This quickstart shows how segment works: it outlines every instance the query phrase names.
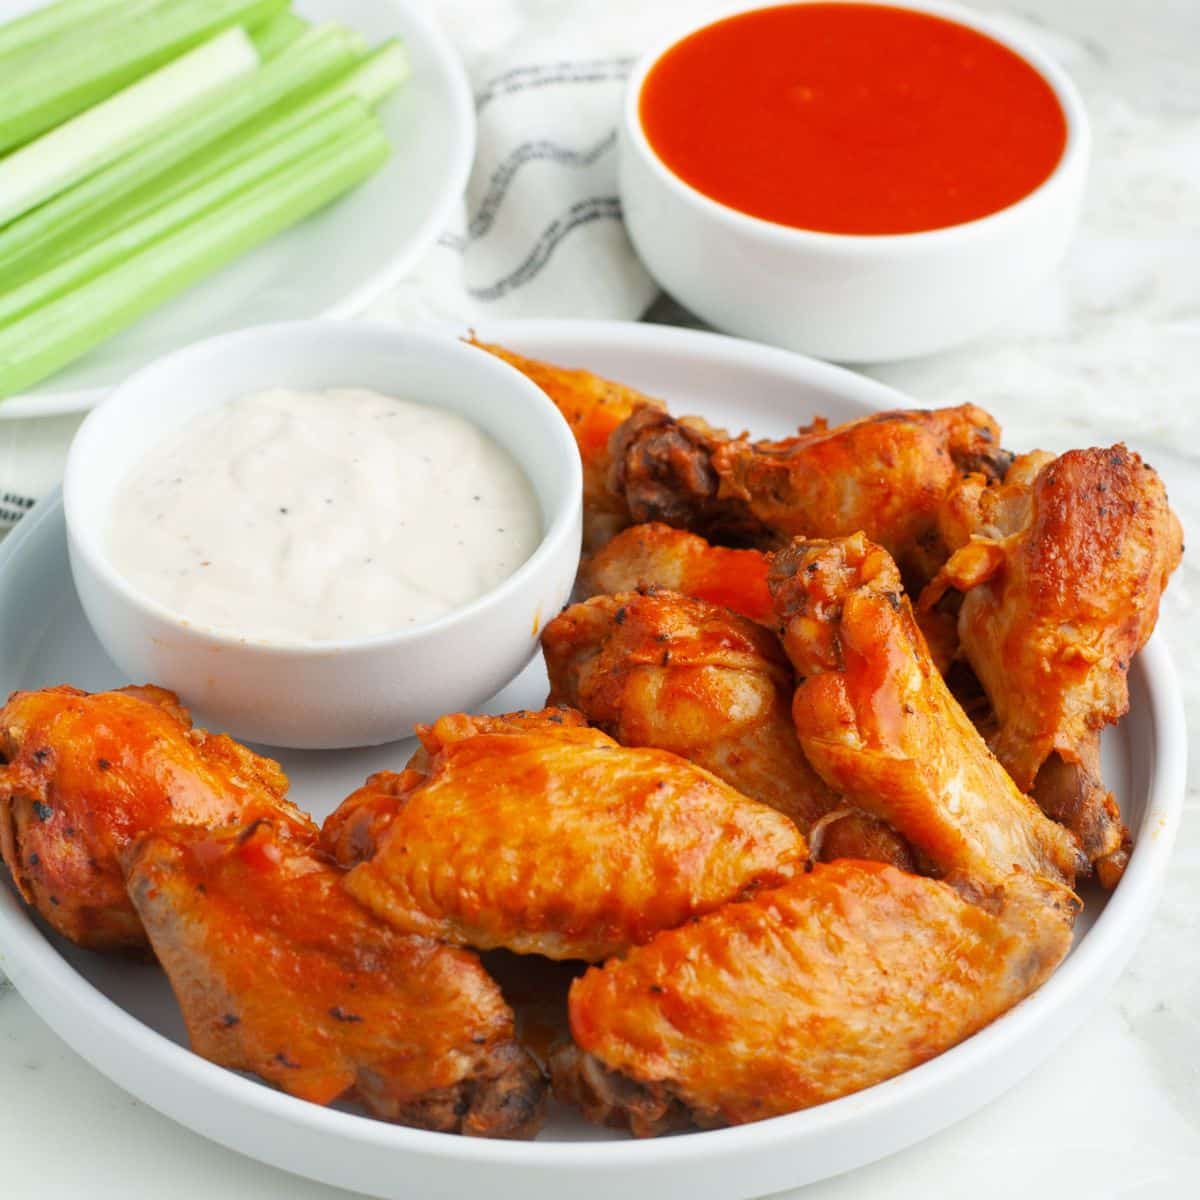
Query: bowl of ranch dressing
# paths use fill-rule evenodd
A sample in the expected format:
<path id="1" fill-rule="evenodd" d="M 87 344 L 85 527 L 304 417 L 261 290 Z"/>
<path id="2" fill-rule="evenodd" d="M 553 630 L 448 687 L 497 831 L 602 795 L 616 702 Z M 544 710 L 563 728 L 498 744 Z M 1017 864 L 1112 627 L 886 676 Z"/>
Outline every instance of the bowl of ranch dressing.
<path id="1" fill-rule="evenodd" d="M 581 485 L 579 457 L 566 424 L 543 392 L 509 365 L 459 340 L 380 324 L 315 321 L 261 327 L 212 339 L 170 355 L 131 377 L 82 424 L 67 461 L 64 495 L 72 572 L 87 618 L 111 657 L 131 677 L 174 689 L 202 720 L 247 740 L 306 749 L 391 742 L 444 712 L 476 707 L 513 677 L 535 653 L 541 628 L 568 600 L 580 550 Z"/>

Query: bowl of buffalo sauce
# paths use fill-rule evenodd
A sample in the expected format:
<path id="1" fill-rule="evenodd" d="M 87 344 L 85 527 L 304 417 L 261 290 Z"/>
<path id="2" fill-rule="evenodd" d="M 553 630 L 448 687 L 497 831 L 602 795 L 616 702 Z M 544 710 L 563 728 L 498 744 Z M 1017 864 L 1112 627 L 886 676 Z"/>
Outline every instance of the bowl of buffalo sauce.
<path id="1" fill-rule="evenodd" d="M 1066 74 L 1034 48 L 974 13 L 944 5 L 811 1 L 745 9 L 676 31 L 649 52 L 632 73 L 623 120 L 621 188 L 627 223 L 638 253 L 665 289 L 717 328 L 826 358 L 852 362 L 897 359 L 929 353 L 967 341 L 1001 321 L 1056 270 L 1077 220 L 1086 172 L 1088 129 L 1084 107 Z"/>

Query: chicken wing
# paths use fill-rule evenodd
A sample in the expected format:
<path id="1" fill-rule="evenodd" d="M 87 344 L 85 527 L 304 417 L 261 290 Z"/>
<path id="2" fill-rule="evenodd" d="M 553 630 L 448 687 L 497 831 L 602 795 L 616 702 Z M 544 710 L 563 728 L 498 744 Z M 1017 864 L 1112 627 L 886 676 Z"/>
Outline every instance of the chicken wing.
<path id="1" fill-rule="evenodd" d="M 578 445 L 582 461 L 584 484 L 584 551 L 602 546 L 615 533 L 629 523 L 629 512 L 621 496 L 608 490 L 607 479 L 610 463 L 609 440 L 614 430 L 627 418 L 643 408 L 661 409 L 661 403 L 631 388 L 599 377 L 586 370 L 565 368 L 525 357 L 499 346 L 468 339 L 472 343 L 500 358 L 520 371 L 545 391 L 567 421 Z"/>
<path id="2" fill-rule="evenodd" d="M 61 934 L 80 945 L 99 950 L 145 950 L 146 937 L 127 895 L 118 856 L 140 833 L 168 824 L 218 826 L 265 816 L 314 835 L 310 820 L 285 799 L 287 781 L 278 766 L 226 737 L 195 730 L 173 693 L 147 686 L 90 695 L 71 686 L 13 693 L 0 715 L 0 805 L 0 851 L 22 896 Z"/>
<path id="3" fill-rule="evenodd" d="M 712 545 L 702 537 L 658 522 L 634 526 L 621 532 L 583 563 L 578 582 L 579 591 L 584 597 L 660 588 L 682 593 L 730 609 L 750 619 L 771 624 L 775 618 L 767 581 L 767 556 L 756 549 L 733 549 Z"/>
<path id="4" fill-rule="evenodd" d="M 788 714 L 794 677 L 775 636 L 731 612 L 673 592 L 600 596 L 569 608 L 548 624 L 541 639 L 551 685 L 550 702 L 578 707 L 589 720 L 625 746 L 667 750 L 700 765 L 744 794 L 788 815 L 804 829 L 837 804 L 837 799 L 815 774 L 802 753 Z"/>
<path id="5" fill-rule="evenodd" d="M 789 658 L 803 680 L 795 693 L 793 715 L 805 755 L 827 784 L 860 807 L 892 825 L 945 876 L 984 885 L 1001 884 L 1015 869 L 1070 884 L 1083 864 L 1076 840 L 1020 792 L 951 694 L 933 663 L 890 555 L 860 533 L 849 538 L 826 541 L 797 541 L 774 557 L 769 581 Z"/>
<path id="6" fill-rule="evenodd" d="M 734 898 L 790 878 L 807 860 L 804 839 L 787 818 L 743 796 L 691 763 L 660 751 L 625 749 L 599 730 L 553 722 L 553 711 L 542 728 L 479 730 L 469 716 L 448 717 L 418 732 L 431 759 L 428 773 L 379 774 L 367 782 L 366 797 L 350 797 L 350 813 L 378 813 L 380 792 L 392 801 L 378 836 L 357 822 L 354 833 L 335 813 L 325 844 L 350 871 L 344 884 L 354 897 L 396 928 L 482 949 L 502 948 L 554 958 L 603 959 Z"/>
<path id="7" fill-rule="evenodd" d="M 634 522 L 659 521 L 737 544 L 769 546 L 795 536 L 836 537 L 862 531 L 888 549 L 909 577 L 923 583 L 939 569 L 955 546 L 945 544 L 942 508 L 964 473 L 999 478 L 1011 457 L 999 447 L 1000 429 L 984 410 L 968 405 L 933 411 L 898 411 L 879 414 L 832 428 L 820 419 L 791 438 L 776 442 L 730 438 L 694 419 L 677 420 L 656 409 L 634 413 L 613 435 L 609 489 L 624 497 Z"/>
<path id="8" fill-rule="evenodd" d="M 890 1078 L 939 1054 L 980 1029 L 1040 985 L 1068 950 L 1076 904 L 1063 886 L 1019 875 L 971 902 L 947 884 L 874 863 L 845 861 L 823 865 L 777 889 L 721 909 L 587 973 L 572 985 L 568 1005 L 574 1045 L 556 1054 L 550 1066 L 557 1096 L 580 1106 L 591 1120 L 629 1127 L 643 1136 L 691 1124 L 707 1126 L 760 1120 L 831 1100 Z"/>
<path id="9" fill-rule="evenodd" d="M 341 874 L 285 827 L 261 818 L 246 827 L 218 831 L 173 827 L 149 833 L 125 851 L 129 892 L 180 1003 L 194 1051 L 217 1064 L 252 1072 L 294 1096 L 323 1105 L 353 1095 L 378 1117 L 424 1128 L 495 1137 L 533 1136 L 542 1121 L 546 1094 L 541 1072 L 515 1041 L 512 1012 L 474 954 L 396 933 L 362 909 L 341 887 Z"/>
<path id="10" fill-rule="evenodd" d="M 954 555 L 921 599 L 922 607 L 933 607 L 949 587 L 963 593 L 957 626 L 961 651 L 987 692 L 998 724 L 991 747 L 1015 781 L 1076 834 L 1105 887 L 1117 883 L 1128 856 L 1129 839 L 1114 801 L 1099 779 L 1099 731 L 1128 710 L 1127 671 L 1156 624 L 1160 597 L 1182 554 L 1182 533 L 1158 475 L 1134 453 L 1119 445 L 1106 449 L 1075 450 L 1056 458 L 1040 453 L 1017 459 L 1003 484 L 978 496 L 973 540 Z"/>

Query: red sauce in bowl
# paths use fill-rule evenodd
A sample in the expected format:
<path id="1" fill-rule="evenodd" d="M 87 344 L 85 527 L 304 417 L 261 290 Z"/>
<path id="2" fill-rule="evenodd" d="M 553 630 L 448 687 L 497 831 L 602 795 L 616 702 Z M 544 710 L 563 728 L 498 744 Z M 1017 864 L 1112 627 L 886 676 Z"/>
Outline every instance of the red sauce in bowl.
<path id="1" fill-rule="evenodd" d="M 754 217 L 801 229 L 856 235 L 904 234 L 952 226 L 997 212 L 1023 198 L 1048 178 L 1064 153 L 1068 126 L 1052 87 L 1025 59 L 987 35 L 930 13 L 876 4 L 806 2 L 748 11 L 702 28 L 671 47 L 650 69 L 638 98 L 641 124 L 653 150 L 672 172 L 708 197 Z"/>

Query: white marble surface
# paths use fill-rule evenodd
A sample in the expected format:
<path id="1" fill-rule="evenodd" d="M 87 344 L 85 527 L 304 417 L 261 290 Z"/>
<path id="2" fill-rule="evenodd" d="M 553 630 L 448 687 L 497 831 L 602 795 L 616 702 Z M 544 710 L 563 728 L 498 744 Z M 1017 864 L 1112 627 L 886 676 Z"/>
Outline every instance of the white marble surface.
<path id="1" fill-rule="evenodd" d="M 1095 127 L 1095 160 L 1083 228 L 1060 279 L 1031 300 L 1006 329 L 966 349 L 919 362 L 874 368 L 873 373 L 932 405 L 976 401 L 995 412 L 1014 446 L 1107 443 L 1121 438 L 1145 453 L 1162 472 L 1189 534 L 1200 529 L 1200 102 L 1200 3 L 1190 0 L 1017 0 L 979 5 L 1031 26 L 1082 85 Z M 1161 625 L 1174 649 L 1187 699 L 1192 755 L 1185 821 L 1158 916 L 1128 970 L 1092 1018 L 1026 1081 L 978 1114 L 925 1143 L 882 1162 L 793 1195 L 807 1200 L 900 1200 L 932 1193 L 985 1200 L 1018 1194 L 1159 1199 L 1195 1195 L 1200 1187 L 1200 763 L 1200 645 L 1197 605 L 1200 564 L 1188 560 L 1166 596 Z M 132 1100 L 79 1060 L 45 1027 L 7 983 L 0 981 L 0 1193 L 18 1200 L 83 1196 L 196 1200 L 288 1197 L 294 1200 L 331 1200 L 347 1194 L 274 1171 L 216 1147 Z M 654 318 L 687 320 L 672 304 L 661 303 Z"/>

